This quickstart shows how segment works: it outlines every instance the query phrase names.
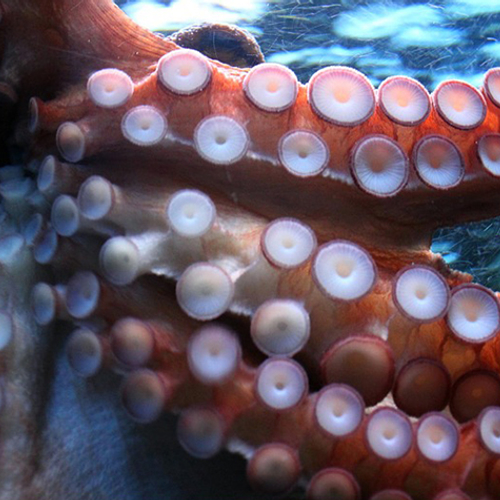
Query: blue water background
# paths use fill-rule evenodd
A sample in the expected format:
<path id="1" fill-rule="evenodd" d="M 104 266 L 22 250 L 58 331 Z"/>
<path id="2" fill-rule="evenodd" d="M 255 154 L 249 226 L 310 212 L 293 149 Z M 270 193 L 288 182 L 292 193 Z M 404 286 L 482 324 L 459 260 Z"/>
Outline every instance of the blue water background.
<path id="1" fill-rule="evenodd" d="M 407 0 L 389 1 L 351 0 L 329 1 L 315 0 L 275 1 L 267 2 L 260 0 L 134 0 L 117 2 L 137 23 L 150 29 L 168 35 L 189 25 L 207 22 L 218 22 L 234 24 L 247 29 L 256 37 L 268 61 L 285 64 L 293 70 L 302 82 L 306 82 L 315 71 L 329 65 L 349 65 L 365 73 L 375 86 L 389 76 L 406 75 L 418 79 L 431 91 L 441 82 L 448 79 L 460 79 L 480 87 L 487 69 L 500 65 L 500 0 L 441 0 L 430 3 Z M 440 230 L 435 234 L 432 249 L 441 253 L 452 267 L 472 273 L 477 281 L 500 291 L 500 221 L 496 219 Z"/>

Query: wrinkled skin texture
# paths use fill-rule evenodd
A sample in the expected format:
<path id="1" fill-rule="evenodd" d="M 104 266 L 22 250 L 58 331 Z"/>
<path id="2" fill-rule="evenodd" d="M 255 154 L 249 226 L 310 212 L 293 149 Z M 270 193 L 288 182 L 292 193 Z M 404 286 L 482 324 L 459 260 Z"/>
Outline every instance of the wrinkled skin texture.
<path id="1" fill-rule="evenodd" d="M 485 133 L 498 131 L 500 111 L 488 100 L 485 123 L 469 132 L 452 128 L 434 112 L 422 125 L 409 129 L 394 124 L 378 110 L 366 123 L 348 129 L 326 123 L 308 107 L 305 86 L 300 86 L 296 105 L 284 114 L 267 115 L 251 105 L 240 90 L 246 70 L 211 60 L 214 76 L 208 91 L 181 100 L 156 86 L 155 65 L 162 54 L 179 49 L 175 43 L 138 28 L 108 0 L 1 0 L 0 62 L 2 142 L 4 163 L 17 161 L 25 165 L 28 176 L 34 176 L 40 160 L 49 154 L 59 155 L 55 139 L 57 128 L 65 121 L 76 122 L 85 135 L 85 154 L 80 164 L 139 196 L 138 207 L 161 211 L 173 189 L 192 186 L 210 194 L 217 206 L 223 230 L 202 249 L 202 260 L 229 260 L 242 275 L 258 260 L 260 235 L 267 221 L 290 215 L 312 226 L 320 245 L 335 238 L 351 240 L 369 250 L 380 275 L 372 293 L 355 304 L 333 302 L 314 288 L 309 264 L 288 274 L 271 270 L 269 276 L 247 276 L 232 307 L 220 320 L 245 334 L 250 315 L 263 300 L 276 296 L 303 299 L 311 312 L 314 339 L 298 358 L 307 369 L 312 390 L 301 406 L 279 418 L 255 405 L 252 384 L 263 356 L 245 343 L 242 367 L 228 387 L 207 396 L 185 373 L 183 350 L 193 326 L 175 303 L 174 284 L 186 264 L 181 253 L 172 256 L 160 277 L 145 276 L 125 290 L 107 287 L 107 300 L 97 313 L 107 329 L 125 313 L 148 319 L 159 302 L 169 305 L 156 313 L 175 339 L 169 352 L 179 365 L 177 373 L 163 360 L 153 366 L 170 381 L 181 379 L 168 409 L 176 410 L 209 401 L 231 422 L 231 434 L 253 447 L 279 440 L 299 449 L 306 480 L 323 468 L 334 465 L 355 471 L 365 497 L 387 487 L 406 489 L 417 499 L 431 498 L 446 488 L 463 488 L 473 499 L 499 498 L 499 461 L 480 446 L 474 421 L 460 425 L 461 445 L 452 462 L 434 467 L 421 460 L 414 449 L 403 459 L 388 465 L 369 452 L 360 431 L 338 448 L 318 432 L 311 416 L 316 391 L 323 383 L 319 362 L 335 340 L 362 333 L 383 337 L 396 359 L 396 370 L 422 355 L 444 364 L 453 382 L 471 370 L 499 371 L 498 339 L 471 347 L 454 339 L 443 319 L 422 327 L 396 311 L 390 295 L 392 279 L 403 266 L 416 262 L 437 269 L 452 288 L 470 281 L 471 277 L 451 271 L 429 248 L 432 232 L 439 227 L 499 215 L 498 181 L 481 170 L 474 143 Z M 2 267 L 1 304 L 14 320 L 14 338 L 1 357 L 5 399 L 1 425 L 0 498 L 11 499 L 212 499 L 258 498 L 244 480 L 244 462 L 225 452 L 209 462 L 192 459 L 177 445 L 172 414 L 163 415 L 154 423 L 142 428 L 129 420 L 119 405 L 119 377 L 105 370 L 90 381 L 77 378 L 69 369 L 62 347 L 74 324 L 64 318 L 43 328 L 36 325 L 30 310 L 30 289 L 36 282 L 67 283 L 72 274 L 82 269 L 99 269 L 93 246 L 102 244 L 102 234 L 96 240 L 76 238 L 60 259 L 46 267 L 35 264 L 28 246 Z M 361 191 L 349 177 L 349 154 L 356 141 L 373 132 L 396 138 L 406 154 L 425 134 L 440 133 L 454 140 L 464 157 L 467 177 L 457 188 L 440 192 L 419 184 L 413 172 L 408 187 L 392 198 L 378 198 Z M 168 118 L 177 134 L 171 147 L 138 148 L 125 142 L 118 125 L 124 110 L 98 110 L 89 100 L 84 87 L 91 72 L 111 66 L 127 72 L 136 85 L 133 106 L 146 100 L 168 110 Z M 232 166 L 215 166 L 199 158 L 190 141 L 198 121 L 209 114 L 228 114 L 246 124 L 256 155 L 248 155 Z M 275 151 L 279 136 L 293 127 L 318 131 L 332 151 L 338 151 L 336 175 L 301 179 L 278 168 Z M 37 210 L 48 217 L 47 205 L 28 202 L 26 206 L 6 196 L 2 235 L 22 230 L 26 216 Z M 36 96 L 29 118 L 28 100 Z"/>

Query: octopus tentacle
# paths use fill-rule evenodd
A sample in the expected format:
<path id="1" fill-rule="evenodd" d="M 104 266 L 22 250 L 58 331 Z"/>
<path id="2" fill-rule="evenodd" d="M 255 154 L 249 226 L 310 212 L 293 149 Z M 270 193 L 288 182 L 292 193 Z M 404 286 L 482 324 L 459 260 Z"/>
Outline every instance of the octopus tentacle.
<path id="1" fill-rule="evenodd" d="M 108 0 L 82 2 L 76 10 L 70 0 L 1 0 L 0 88 L 9 99 L 3 141 L 27 147 L 22 169 L 4 167 L 0 180 L 2 207 L 0 271 L 11 284 L 0 287 L 1 349 L 11 354 L 1 359 L 4 370 L 1 461 L 5 491 L 23 499 L 52 485 L 53 467 L 33 463 L 33 451 L 61 441 L 44 428 L 45 409 L 36 377 L 55 336 L 69 333 L 65 354 L 73 371 L 90 382 L 111 371 L 124 378 L 116 396 L 134 422 L 151 424 L 169 411 L 179 414 L 177 433 L 181 446 L 194 457 L 209 458 L 225 448 L 247 455 L 249 484 L 263 493 L 283 494 L 305 483 L 308 499 L 341 498 L 403 499 L 492 498 L 498 497 L 499 355 L 500 309 L 496 293 L 470 282 L 471 277 L 451 270 L 429 250 L 430 236 L 437 227 L 500 214 L 497 198 L 500 102 L 496 85 L 499 69 L 488 72 L 481 90 L 459 81 L 446 81 L 431 95 L 416 81 L 399 77 L 388 79 L 376 91 L 365 76 L 349 67 L 320 69 L 305 86 L 284 66 L 262 63 L 251 69 L 234 67 L 179 44 L 197 33 L 164 39 L 137 27 Z"/>

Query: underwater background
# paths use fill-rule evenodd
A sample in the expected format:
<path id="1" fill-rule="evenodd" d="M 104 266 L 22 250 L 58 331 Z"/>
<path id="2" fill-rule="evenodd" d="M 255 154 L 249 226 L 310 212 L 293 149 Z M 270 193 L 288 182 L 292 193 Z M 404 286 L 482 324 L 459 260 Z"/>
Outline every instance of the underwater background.
<path id="1" fill-rule="evenodd" d="M 405 0 L 380 1 L 370 0 L 286 0 L 280 1 L 240 0 L 134 0 L 115 2 L 137 23 L 153 31 L 168 35 L 189 25 L 205 23 L 230 23 L 246 29 L 255 36 L 268 62 L 281 63 L 291 68 L 302 82 L 306 83 L 314 72 L 329 65 L 344 65 L 353 67 L 365 73 L 376 87 L 388 76 L 405 75 L 417 79 L 431 91 L 441 82 L 448 79 L 460 79 L 480 88 L 486 70 L 500 65 L 500 0 L 440 0 L 433 2 Z M 476 281 L 496 290 L 500 290 L 500 218 L 437 231 L 433 239 L 432 250 L 441 253 L 448 264 L 453 268 L 473 274 Z"/>

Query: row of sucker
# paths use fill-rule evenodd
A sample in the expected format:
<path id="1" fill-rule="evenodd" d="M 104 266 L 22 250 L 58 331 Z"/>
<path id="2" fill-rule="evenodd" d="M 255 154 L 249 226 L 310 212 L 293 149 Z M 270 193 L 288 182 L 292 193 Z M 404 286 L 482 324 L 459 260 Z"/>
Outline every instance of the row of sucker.
<path id="1" fill-rule="evenodd" d="M 464 154 L 457 146 L 452 133 L 448 136 L 427 131 L 425 121 L 432 113 L 457 130 L 480 129 L 487 115 L 488 102 L 497 108 L 500 84 L 500 69 L 490 70 L 485 77 L 483 93 L 463 82 L 453 81 L 443 82 L 430 97 L 422 85 L 408 77 L 393 77 L 384 81 L 376 92 L 366 78 L 355 70 L 343 67 L 330 67 L 315 73 L 304 90 L 312 110 L 329 123 L 342 127 L 360 126 L 379 110 L 391 120 L 404 128 L 420 126 L 423 132 L 417 135 L 407 151 L 392 138 L 393 128 L 385 127 L 363 135 L 350 148 L 350 178 L 363 190 L 373 195 L 383 197 L 394 196 L 406 186 L 414 174 L 409 168 L 412 163 L 414 173 L 427 187 L 444 190 L 453 188 L 462 182 L 466 173 Z M 199 122 L 189 138 L 200 157 L 213 164 L 224 165 L 237 163 L 246 155 L 261 152 L 245 126 L 237 117 L 214 113 L 201 113 Z M 329 149 L 325 135 L 310 130 L 305 119 L 302 126 L 284 133 L 269 154 L 292 175 L 306 177 L 335 172 L 341 159 L 337 151 Z M 252 69 L 242 81 L 242 92 L 256 108 L 266 113 L 278 114 L 290 111 L 297 99 L 299 85 L 295 76 L 287 67 L 264 62 Z M 208 91 L 213 71 L 208 58 L 190 49 L 182 49 L 168 54 L 160 60 L 152 79 L 169 92 L 185 98 Z M 182 134 L 169 119 L 169 106 L 164 111 L 151 104 L 136 102 L 121 117 L 121 135 L 132 143 L 141 146 L 168 145 L 165 140 Z M 133 101 L 134 85 L 128 74 L 116 69 L 105 69 L 95 73 L 88 79 L 88 96 L 96 106 L 113 112 Z M 88 123 L 64 122 L 57 129 L 57 140 L 61 156 L 76 163 L 99 146 L 91 143 L 102 141 L 86 133 Z M 500 175 L 500 133 L 486 133 L 477 140 L 476 153 L 485 171 L 494 176 Z M 35 98 L 32 102 L 32 129 L 40 128 L 40 104 Z"/>
<path id="2" fill-rule="evenodd" d="M 322 443 L 350 439 L 382 460 L 400 460 L 412 453 L 424 461 L 446 464 L 460 453 L 461 436 L 473 421 L 478 445 L 491 454 L 500 451 L 496 435 L 500 422 L 500 380 L 490 368 L 474 369 L 453 378 L 437 351 L 422 356 L 407 350 L 399 359 L 390 341 L 371 331 L 345 334 L 333 342 L 321 327 L 316 332 L 314 310 L 318 300 L 341 311 L 381 293 L 376 263 L 366 250 L 350 241 L 336 240 L 319 245 L 312 229 L 297 219 L 286 218 L 252 224 L 252 238 L 259 243 L 241 269 L 226 256 L 207 256 L 204 243 L 218 232 L 228 232 L 213 200 L 201 191 L 190 189 L 175 190 L 158 206 L 141 209 L 131 186 L 121 187 L 89 171 L 85 180 L 77 168 L 69 175 L 57 176 L 67 194 L 54 195 L 52 171 L 70 171 L 73 166 L 49 157 L 42 162 L 37 182 L 39 190 L 51 201 L 50 221 L 36 214 L 28 230 L 34 255 L 49 254 L 42 262 L 60 267 L 75 255 L 75 247 L 89 237 L 101 240 L 99 258 L 61 284 L 37 283 L 32 292 L 33 312 L 38 323 L 44 326 L 55 320 L 85 322 L 68 338 L 67 357 L 76 374 L 89 378 L 105 366 L 126 375 L 120 396 L 127 411 L 137 422 L 155 421 L 165 409 L 180 411 L 178 435 L 183 447 L 196 457 L 210 457 L 239 437 L 236 430 L 246 418 L 269 425 L 275 412 L 284 423 L 298 419 Z M 393 279 L 391 321 L 409 322 L 413 328 L 435 327 L 459 347 L 493 343 L 500 328 L 499 302 L 489 290 L 473 283 L 452 287 L 437 270 L 420 264 L 403 267 Z M 327 491 L 345 498 L 359 498 L 361 488 L 350 471 L 333 467 L 338 459 L 326 459 L 319 465 L 301 464 L 301 455 L 308 456 L 305 434 L 289 439 L 281 434 L 273 444 L 257 443 L 248 466 L 249 481 L 259 490 L 279 493 L 290 489 L 304 472 L 311 477 L 307 495 L 312 499 L 324 499 Z M 139 300 L 143 287 L 133 287 L 147 273 L 176 278 L 177 306 L 186 313 L 186 323 L 173 327 L 166 318 L 145 320 L 160 298 L 151 293 Z M 287 275 L 297 271 L 309 283 L 302 286 L 314 300 L 306 296 L 263 297 L 262 302 L 249 304 L 239 299 L 260 282 L 253 273 L 286 283 Z M 250 314 L 249 330 L 238 333 L 218 322 L 197 326 L 197 321 L 211 321 L 232 310 Z M 318 392 L 309 388 L 308 374 L 300 362 L 300 353 L 315 357 L 324 387 Z M 242 357 L 242 335 L 268 358 L 258 365 Z M 169 262 L 173 247 L 184 248 L 187 256 L 185 262 Z M 129 298 L 135 296 L 137 317 L 130 316 Z M 210 386 L 213 395 L 208 398 L 199 386 Z M 147 218 L 148 233 L 136 231 Z M 268 476 L 271 462 L 280 479 Z M 441 411 L 447 408 L 462 427 Z M 388 392 L 399 410 L 388 405 Z M 364 409 L 382 402 L 373 412 Z M 97 318 L 106 319 L 104 329 Z"/>
<path id="3" fill-rule="evenodd" d="M 108 369 L 124 376 L 119 396 L 125 412 L 138 423 L 154 422 L 166 411 L 177 413 L 177 438 L 188 454 L 206 460 L 225 448 L 248 456 L 247 479 L 257 491 L 280 495 L 305 485 L 308 500 L 468 500 L 475 477 L 496 473 L 500 451 L 500 335 L 500 307 L 497 295 L 481 285 L 453 280 L 437 265 L 414 263 L 394 271 L 360 243 L 345 239 L 326 239 L 302 220 L 284 216 L 270 220 L 242 208 L 235 202 L 174 179 L 146 186 L 115 168 L 106 169 L 95 159 L 86 165 L 77 163 L 126 140 L 134 147 L 165 145 L 187 139 L 200 158 L 217 165 L 235 164 L 253 152 L 261 153 L 249 129 L 235 116 L 197 108 L 196 126 L 182 130 L 177 110 L 143 100 L 141 88 L 151 85 L 166 98 L 197 99 L 221 76 L 208 58 L 191 49 L 178 49 L 162 57 L 151 77 L 139 85 L 119 69 L 102 69 L 89 77 L 87 88 L 91 117 L 52 123 L 45 112 L 51 106 L 33 98 L 31 130 L 55 133 L 59 153 L 68 163 L 50 155 L 39 161 L 36 183 L 13 170 L 0 179 L 0 192 L 4 209 L 32 213 L 20 230 L 1 234 L 0 266 L 9 267 L 21 254 L 54 271 L 31 289 L 31 312 L 42 329 L 60 321 L 73 327 L 66 346 L 67 359 L 75 374 L 86 379 Z M 500 107 L 500 68 L 487 72 L 482 92 L 458 80 L 443 83 L 430 96 L 422 85 L 407 77 L 390 77 L 376 91 L 360 72 L 342 66 L 317 71 L 305 88 L 285 66 L 263 63 L 246 72 L 240 84 L 248 106 L 273 116 L 292 111 L 300 98 L 329 127 L 361 127 L 376 114 L 383 114 L 395 127 L 422 128 L 409 152 L 383 130 L 363 134 L 349 149 L 351 180 L 365 192 L 381 197 L 396 195 L 411 179 L 410 162 L 423 183 L 438 190 L 457 186 L 467 174 L 467 162 L 447 126 L 459 134 L 480 128 L 494 107 Z M 304 125 L 285 132 L 265 152 L 294 176 L 310 177 L 334 170 L 336 151 L 328 148 L 329 139 L 309 129 Z M 500 133 L 481 133 L 474 152 L 489 175 L 500 176 Z M 0 350 L 7 346 L 16 330 L 7 310 L 0 312 Z M 106 134 L 90 131 L 97 124 L 95 109 L 111 114 L 119 125 Z M 444 122 L 442 136 L 425 130 L 429 115 Z M 484 480 L 485 494 L 498 494 L 498 484 Z"/>

